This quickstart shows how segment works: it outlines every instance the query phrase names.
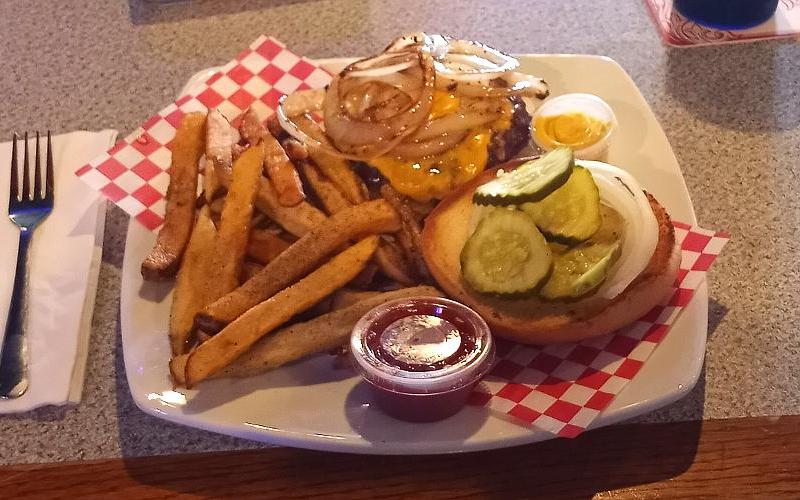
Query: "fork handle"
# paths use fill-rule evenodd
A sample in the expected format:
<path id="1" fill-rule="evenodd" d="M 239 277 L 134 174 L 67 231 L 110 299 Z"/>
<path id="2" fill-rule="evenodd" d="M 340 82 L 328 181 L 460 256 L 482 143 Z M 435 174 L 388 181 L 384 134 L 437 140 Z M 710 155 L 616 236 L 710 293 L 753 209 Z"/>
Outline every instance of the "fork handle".
<path id="1" fill-rule="evenodd" d="M 28 299 L 26 291 L 28 278 L 27 267 L 28 252 L 32 235 L 32 230 L 21 229 L 20 234 L 15 276 L 3 341 L 0 347 L 0 398 L 16 398 L 24 394 L 28 387 L 26 352 L 26 322 L 28 306 Z"/>

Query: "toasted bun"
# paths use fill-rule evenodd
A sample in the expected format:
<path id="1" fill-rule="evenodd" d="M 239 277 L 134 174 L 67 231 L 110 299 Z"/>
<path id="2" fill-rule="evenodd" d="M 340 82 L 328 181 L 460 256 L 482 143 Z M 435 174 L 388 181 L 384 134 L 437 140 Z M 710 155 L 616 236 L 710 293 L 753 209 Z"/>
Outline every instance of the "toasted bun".
<path id="1" fill-rule="evenodd" d="M 680 262 L 680 248 L 676 244 L 674 230 L 668 213 L 652 196 L 648 197 L 659 226 L 658 244 L 646 269 L 619 295 L 612 300 L 592 296 L 572 302 L 548 302 L 535 297 L 509 300 L 488 296 L 472 290 L 461 277 L 460 253 L 467 238 L 474 189 L 494 177 L 496 169 L 487 171 L 472 181 L 460 187 L 443 200 L 426 219 L 422 241 L 424 259 L 431 273 L 441 288 L 451 297 L 471 307 L 482 315 L 496 335 L 526 344 L 539 344 L 574 341 L 609 333 L 638 319 L 664 300 L 673 288 Z"/>

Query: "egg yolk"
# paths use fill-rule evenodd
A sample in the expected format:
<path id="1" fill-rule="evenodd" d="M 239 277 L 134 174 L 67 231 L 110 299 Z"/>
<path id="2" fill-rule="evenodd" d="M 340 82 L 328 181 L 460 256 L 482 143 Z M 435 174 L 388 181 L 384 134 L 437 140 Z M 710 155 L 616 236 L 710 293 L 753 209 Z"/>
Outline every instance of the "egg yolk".
<path id="1" fill-rule="evenodd" d="M 433 198 L 441 198 L 455 187 L 472 179 L 485 169 L 488 159 L 488 152 L 493 132 L 510 128 L 510 110 L 490 126 L 480 127 L 469 130 L 465 138 L 453 148 L 433 156 L 415 160 L 386 156 L 370 159 L 369 164 L 380 171 L 397 191 L 418 201 L 427 201 Z M 430 119 L 440 118 L 458 110 L 460 104 L 458 96 L 444 92 L 438 91 L 434 93 Z"/>
<path id="2" fill-rule="evenodd" d="M 534 123 L 535 132 L 538 143 L 550 149 L 562 146 L 568 146 L 574 149 L 581 149 L 593 145 L 602 139 L 607 133 L 609 124 L 606 122 L 578 111 L 563 114 L 537 117 Z"/>

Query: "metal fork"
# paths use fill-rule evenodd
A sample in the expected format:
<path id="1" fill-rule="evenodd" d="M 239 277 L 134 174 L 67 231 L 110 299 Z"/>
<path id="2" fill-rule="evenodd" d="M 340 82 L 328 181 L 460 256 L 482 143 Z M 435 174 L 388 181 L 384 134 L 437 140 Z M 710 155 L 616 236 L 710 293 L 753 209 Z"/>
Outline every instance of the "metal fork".
<path id="1" fill-rule="evenodd" d="M 0 398 L 16 398 L 24 394 L 28 387 L 26 351 L 27 297 L 26 289 L 28 268 L 27 263 L 28 252 L 34 229 L 49 215 L 53 208 L 54 200 L 54 183 L 51 135 L 48 129 L 47 138 L 45 184 L 43 191 L 42 184 L 40 145 L 40 134 L 36 131 L 34 186 L 31 192 L 27 131 L 24 136 L 24 148 L 21 197 L 19 191 L 19 177 L 17 157 L 17 133 L 13 135 L 12 150 L 9 206 L 8 210 L 11 221 L 18 226 L 20 233 L 16 270 L 12 294 L 3 342 L 0 348 Z"/>

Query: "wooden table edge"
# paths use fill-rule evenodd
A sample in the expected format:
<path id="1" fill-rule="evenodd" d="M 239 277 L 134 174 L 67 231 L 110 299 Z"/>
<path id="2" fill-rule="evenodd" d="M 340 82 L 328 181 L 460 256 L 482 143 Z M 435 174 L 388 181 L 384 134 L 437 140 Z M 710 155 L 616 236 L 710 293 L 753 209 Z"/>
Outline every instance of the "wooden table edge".
<path id="1" fill-rule="evenodd" d="M 496 451 L 442 456 L 372 456 L 337 454 L 285 448 L 4 466 L 0 468 L 0 496 L 9 498 L 98 495 L 102 497 L 162 498 L 178 496 L 293 497 L 325 496 L 356 498 L 427 496 L 446 498 L 475 496 L 512 498 L 537 496 L 555 498 L 611 497 L 615 498 L 680 497 L 797 497 L 800 493 L 800 416 L 742 418 L 662 424 L 626 424 L 588 432 L 573 440 L 562 439 Z"/>

